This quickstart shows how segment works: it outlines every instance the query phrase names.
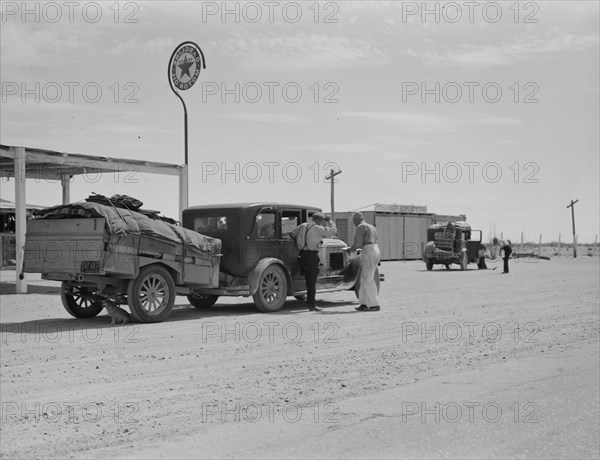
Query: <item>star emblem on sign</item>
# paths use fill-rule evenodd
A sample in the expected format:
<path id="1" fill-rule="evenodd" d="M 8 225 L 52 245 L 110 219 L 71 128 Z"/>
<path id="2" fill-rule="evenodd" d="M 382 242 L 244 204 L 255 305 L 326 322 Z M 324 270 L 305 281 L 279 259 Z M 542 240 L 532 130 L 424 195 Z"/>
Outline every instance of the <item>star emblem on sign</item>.
<path id="1" fill-rule="evenodd" d="M 190 73 L 190 68 L 195 65 L 195 61 L 190 53 L 185 53 L 180 60 L 177 66 L 180 70 L 180 80 L 184 81 L 183 77 L 187 76 L 189 81 L 192 77 Z"/>
<path id="2" fill-rule="evenodd" d="M 194 46 L 189 44 L 177 49 L 172 58 L 170 68 L 170 77 L 175 87 L 181 90 L 186 90 L 192 87 L 197 80 L 202 66 L 202 59 L 199 50 Z"/>

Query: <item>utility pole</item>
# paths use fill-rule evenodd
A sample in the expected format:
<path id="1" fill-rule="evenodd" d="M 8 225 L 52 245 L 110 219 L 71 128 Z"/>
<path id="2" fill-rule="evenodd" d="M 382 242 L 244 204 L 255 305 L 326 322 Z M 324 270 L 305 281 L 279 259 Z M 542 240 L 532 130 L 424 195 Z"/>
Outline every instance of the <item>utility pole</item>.
<path id="1" fill-rule="evenodd" d="M 331 218 L 334 223 L 335 223 L 335 219 L 334 200 L 334 177 L 338 175 L 343 171 L 340 170 L 334 173 L 334 169 L 330 169 L 330 175 L 325 178 L 326 180 L 330 180 L 331 188 Z"/>
<path id="2" fill-rule="evenodd" d="M 572 214 L 572 219 L 573 239 L 573 253 L 575 259 L 577 256 L 577 242 L 575 226 L 574 205 L 574 204 L 578 202 L 580 200 L 574 200 L 576 201 L 571 200 L 570 205 L 566 206 L 571 208 Z"/>

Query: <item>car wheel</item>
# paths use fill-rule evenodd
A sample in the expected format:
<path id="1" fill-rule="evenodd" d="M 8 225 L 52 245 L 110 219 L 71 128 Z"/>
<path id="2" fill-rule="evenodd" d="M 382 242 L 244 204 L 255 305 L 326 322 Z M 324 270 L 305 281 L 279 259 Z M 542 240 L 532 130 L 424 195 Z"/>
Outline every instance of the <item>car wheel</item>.
<path id="1" fill-rule="evenodd" d="M 63 281 L 61 285 L 61 300 L 64 308 L 70 315 L 76 318 L 91 318 L 97 316 L 103 308 L 102 302 L 97 301 L 92 301 L 87 296 L 93 293 L 90 288 L 75 286 L 71 286 L 66 282 Z"/>
<path id="2" fill-rule="evenodd" d="M 169 316 L 172 310 L 176 296 L 174 283 L 170 273 L 163 267 L 156 265 L 149 265 L 141 269 L 137 278 L 129 283 L 127 294 L 128 302 L 131 311 L 136 320 L 147 323 L 161 322 Z"/>
<path id="3" fill-rule="evenodd" d="M 267 312 L 274 312 L 280 310 L 285 303 L 287 295 L 287 278 L 282 268 L 278 264 L 274 264 L 267 267 L 263 272 L 260 277 L 257 290 L 253 297 L 255 304 L 260 311 Z"/>
<path id="4" fill-rule="evenodd" d="M 213 306 L 216 302 L 219 296 L 215 295 L 188 295 L 187 298 L 190 304 L 196 308 L 200 309 L 209 308 Z"/>

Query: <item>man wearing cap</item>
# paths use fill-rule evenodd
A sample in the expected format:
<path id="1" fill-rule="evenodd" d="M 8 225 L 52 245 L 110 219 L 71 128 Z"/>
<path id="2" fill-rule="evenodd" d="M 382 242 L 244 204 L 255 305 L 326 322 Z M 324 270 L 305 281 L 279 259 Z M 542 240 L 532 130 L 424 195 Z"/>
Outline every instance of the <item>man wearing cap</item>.
<path id="1" fill-rule="evenodd" d="M 356 211 L 353 215 L 353 222 L 356 227 L 354 242 L 352 246 L 346 249 L 349 253 L 362 248 L 361 258 L 359 298 L 360 306 L 355 309 L 360 311 L 379 311 L 380 307 L 377 298 L 377 286 L 375 280 L 375 272 L 380 259 L 380 251 L 377 244 L 377 232 L 375 227 L 365 222 L 363 214 Z"/>
<path id="2" fill-rule="evenodd" d="M 322 238 L 333 237 L 337 231 L 335 224 L 330 217 L 325 217 L 321 212 L 317 212 L 312 215 L 312 222 L 306 222 L 301 224 L 291 232 L 291 236 L 296 242 L 299 253 L 299 264 L 303 269 L 305 278 L 307 294 L 307 302 L 310 311 L 323 311 L 316 304 L 316 286 L 319 270 L 319 262 L 318 251 Z"/>

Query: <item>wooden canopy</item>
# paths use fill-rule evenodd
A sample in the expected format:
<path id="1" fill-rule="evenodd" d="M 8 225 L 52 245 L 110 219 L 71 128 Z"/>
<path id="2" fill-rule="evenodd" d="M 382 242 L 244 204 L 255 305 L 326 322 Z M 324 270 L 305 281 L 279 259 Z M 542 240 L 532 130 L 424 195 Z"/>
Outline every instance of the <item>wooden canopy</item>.
<path id="1" fill-rule="evenodd" d="M 188 204 L 188 170 L 186 165 L 182 165 L 109 157 L 67 153 L 24 147 L 6 146 L 0 144 L 0 177 L 15 178 L 15 207 L 16 229 L 15 234 L 17 253 L 17 272 L 16 293 L 27 293 L 27 284 L 26 279 L 18 279 L 22 270 L 23 258 L 22 248 L 25 240 L 26 222 L 26 179 L 49 180 L 60 180 L 62 185 L 62 199 L 64 205 L 70 202 L 70 178 L 76 175 L 85 175 L 94 177 L 106 173 L 121 174 L 123 179 L 127 174 L 140 173 L 147 173 L 171 175 L 179 176 L 179 217 Z"/>

